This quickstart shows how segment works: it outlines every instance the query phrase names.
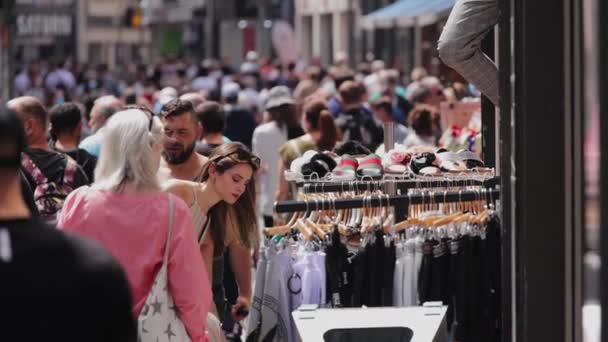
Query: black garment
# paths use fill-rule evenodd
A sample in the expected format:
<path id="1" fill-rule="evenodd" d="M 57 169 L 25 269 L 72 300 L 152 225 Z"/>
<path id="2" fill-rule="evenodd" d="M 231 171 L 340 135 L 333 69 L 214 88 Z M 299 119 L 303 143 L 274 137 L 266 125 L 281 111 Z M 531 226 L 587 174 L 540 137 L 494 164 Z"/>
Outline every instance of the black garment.
<path id="1" fill-rule="evenodd" d="M 395 245 L 393 240 L 388 247 L 384 249 L 383 266 L 383 282 L 381 296 L 381 306 L 389 307 L 393 305 L 393 295 L 394 279 L 394 275 L 396 260 L 396 250 Z"/>
<path id="2" fill-rule="evenodd" d="M 497 215 L 491 215 L 487 223 L 486 232 L 486 248 L 490 286 L 490 293 L 488 305 L 489 324 L 490 334 L 488 341 L 492 342 L 496 341 L 500 341 L 502 323 L 501 310 L 501 239 L 500 222 Z"/>
<path id="3" fill-rule="evenodd" d="M 251 149 L 253 133 L 257 125 L 251 113 L 243 109 L 233 108 L 226 112 L 226 127 L 225 136 L 231 140 L 243 143 Z"/>
<path id="4" fill-rule="evenodd" d="M 291 126 L 287 127 L 287 140 L 289 140 L 297 138 L 305 134 L 305 133 L 301 126 L 299 125 L 293 125 L 295 126 Z"/>
<path id="5" fill-rule="evenodd" d="M 368 296 L 364 288 L 364 282 L 365 278 L 370 276 L 364 272 L 366 272 L 366 262 L 367 254 L 366 249 L 361 249 L 351 260 L 353 271 L 353 284 L 352 299 L 350 307 L 360 307 L 368 301 Z"/>
<path id="6" fill-rule="evenodd" d="M 379 306 L 379 291 L 382 280 L 382 268 L 378 269 L 378 250 L 376 247 L 381 244 L 378 240 L 377 242 L 368 244 L 365 248 L 366 254 L 367 256 L 364 261 L 365 267 L 362 295 L 362 305 L 370 307 L 375 307 Z"/>
<path id="7" fill-rule="evenodd" d="M 274 225 L 274 220 L 272 216 L 264 215 L 263 218 L 264 222 L 264 226 L 267 227 L 273 227 Z"/>
<path id="8" fill-rule="evenodd" d="M 34 190 L 32 189 L 28 180 L 24 172 L 26 171 L 20 170 L 21 190 L 24 200 L 30 212 L 34 216 L 38 216 L 39 212 L 37 207 L 35 203 L 33 194 Z"/>
<path id="9" fill-rule="evenodd" d="M 377 124 L 373 119 L 365 114 L 362 108 L 358 108 L 341 112 L 336 119 L 336 123 L 342 134 L 342 141 L 358 141 L 374 152 L 383 141 L 383 128 Z"/>
<path id="10" fill-rule="evenodd" d="M 441 243 L 444 255 L 440 263 L 441 272 L 442 276 L 441 293 L 441 299 L 445 306 L 449 304 L 451 294 L 450 285 L 450 272 L 451 258 L 450 247 L 451 239 L 445 238 L 441 240 Z"/>
<path id="11" fill-rule="evenodd" d="M 448 287 L 448 309 L 446 314 L 447 326 L 448 331 L 452 331 L 452 325 L 454 321 L 455 308 L 456 302 L 455 302 L 457 286 L 459 277 L 458 261 L 459 239 L 448 240 L 449 251 L 450 257 Z"/>
<path id="12" fill-rule="evenodd" d="M 418 288 L 419 300 L 421 304 L 427 301 L 432 301 L 433 269 L 433 241 L 429 240 L 426 240 L 423 245 L 423 257 L 421 265 L 419 272 L 418 283 Z"/>
<path id="13" fill-rule="evenodd" d="M 470 326 L 470 322 L 471 316 L 470 312 L 469 297 L 471 294 L 470 282 L 471 278 L 472 244 L 471 237 L 467 235 L 460 237 L 458 244 L 459 248 L 457 257 L 458 277 L 455 302 L 456 302 L 455 309 L 454 338 L 454 342 L 467 341 L 474 341 L 471 339 Z"/>
<path id="14" fill-rule="evenodd" d="M 481 250 L 481 238 L 478 236 L 472 236 L 472 250 L 471 254 L 472 256 L 470 266 L 470 292 L 468 296 L 470 330 L 470 341 L 485 341 L 482 337 L 482 293 L 484 290 L 481 286 L 482 279 Z"/>
<path id="15" fill-rule="evenodd" d="M 34 149 L 28 148 L 25 152 L 32 160 L 49 181 L 58 184 L 63 184 L 64 172 L 67 162 L 67 156 L 61 153 L 39 149 Z M 82 168 L 79 167 L 74 179 L 73 189 L 76 189 L 84 185 L 88 185 L 89 183 L 86 175 Z M 32 175 L 26 172 L 26 176 L 31 188 L 35 190 L 37 185 Z"/>
<path id="16" fill-rule="evenodd" d="M 0 284 L 1 320 L 0 341 L 136 341 L 136 323 L 133 318 L 129 284 L 123 270 L 110 254 L 94 243 L 62 232 L 36 218 L 0 221 Z"/>
<path id="17" fill-rule="evenodd" d="M 205 144 L 201 142 L 197 142 L 195 147 L 195 151 L 200 154 L 204 156 L 209 157 L 215 148 L 221 145 L 222 144 Z"/>
<path id="18" fill-rule="evenodd" d="M 87 177 L 88 183 L 94 183 L 94 173 L 97 161 L 97 157 L 96 157 L 85 150 L 80 148 L 68 151 L 64 151 L 57 148 L 53 145 L 53 149 L 58 152 L 67 154 L 75 160 L 82 169 Z"/>
<path id="19" fill-rule="evenodd" d="M 326 290 L 327 292 L 326 297 L 332 307 L 336 308 L 350 306 L 352 293 L 351 285 L 352 281 L 349 274 L 350 265 L 348 259 L 348 250 L 340 240 L 339 230 L 335 230 L 332 234 L 332 244 L 326 248 L 326 269 L 327 279 Z"/>

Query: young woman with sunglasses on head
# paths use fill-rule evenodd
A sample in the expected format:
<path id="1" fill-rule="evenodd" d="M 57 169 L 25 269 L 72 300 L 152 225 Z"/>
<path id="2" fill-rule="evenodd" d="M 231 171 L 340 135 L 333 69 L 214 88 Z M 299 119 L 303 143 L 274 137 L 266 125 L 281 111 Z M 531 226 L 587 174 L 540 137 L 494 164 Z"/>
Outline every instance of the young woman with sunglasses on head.
<path id="1" fill-rule="evenodd" d="M 244 309 L 248 310 L 251 303 L 251 293 L 240 293 L 236 303 L 231 309 L 226 307 L 223 285 L 223 255 L 227 247 L 235 243 L 243 246 L 250 250 L 257 246 L 258 235 L 255 208 L 255 176 L 260 164 L 259 158 L 253 155 L 244 144 L 233 142 L 216 147 L 201 172 L 200 183 L 180 180 L 172 180 L 166 183 L 165 189 L 183 199 L 190 208 L 201 252 L 207 269 L 212 276 L 212 285 L 218 317 L 222 322 L 230 314 L 236 321 L 244 318 Z M 237 279 L 239 270 L 233 270 Z"/>
<path id="2" fill-rule="evenodd" d="M 150 315 L 166 313 L 170 303 L 156 300 L 153 306 L 146 304 L 162 266 L 166 267 L 167 290 L 173 299 L 175 311 L 192 341 L 207 341 L 205 327 L 209 327 L 205 320 L 211 306 L 212 296 L 208 278 L 196 239 L 193 222 L 186 204 L 176 196 L 162 192 L 158 183 L 158 173 L 163 145 L 164 135 L 161 122 L 147 111 L 140 109 L 127 109 L 113 115 L 107 123 L 100 156 L 95 171 L 95 183 L 90 187 L 82 187 L 72 192 L 67 198 L 61 212 L 58 225 L 64 229 L 97 241 L 117 258 L 127 275 L 133 300 L 132 314 L 140 320 L 139 328 L 143 328 L 143 323 Z M 158 330 L 147 323 L 144 333 Z M 173 324 L 173 333 L 180 329 Z"/>

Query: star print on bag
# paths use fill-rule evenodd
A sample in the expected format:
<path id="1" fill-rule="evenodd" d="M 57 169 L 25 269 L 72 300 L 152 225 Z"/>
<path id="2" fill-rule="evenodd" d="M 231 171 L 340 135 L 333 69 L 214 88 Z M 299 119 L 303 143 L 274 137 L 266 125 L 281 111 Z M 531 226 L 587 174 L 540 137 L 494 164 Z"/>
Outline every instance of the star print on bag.
<path id="1" fill-rule="evenodd" d="M 153 285 L 147 297 L 143 308 L 138 318 L 138 341 L 145 342 L 169 342 L 173 341 L 186 342 L 191 340 L 187 333 L 184 325 L 179 318 L 178 311 L 171 294 L 168 290 L 168 282 L 167 269 L 169 250 L 173 225 L 173 219 L 174 205 L 172 195 L 169 195 L 170 209 L 170 224 L 164 251 L 163 263 L 155 278 Z"/>

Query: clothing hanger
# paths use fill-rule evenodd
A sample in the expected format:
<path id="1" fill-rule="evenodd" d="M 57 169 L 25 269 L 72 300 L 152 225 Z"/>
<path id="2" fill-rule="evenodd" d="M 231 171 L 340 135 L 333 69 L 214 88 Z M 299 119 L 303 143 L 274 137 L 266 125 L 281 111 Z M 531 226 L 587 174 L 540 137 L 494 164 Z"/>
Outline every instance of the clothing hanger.
<path id="1" fill-rule="evenodd" d="M 300 218 L 296 221 L 295 225 L 299 232 L 301 233 L 305 240 L 310 241 L 311 241 L 312 237 L 312 234 L 308 228 L 305 223 L 304 218 Z M 309 210 L 308 200 L 305 200 L 307 212 L 309 211 L 308 208 Z"/>

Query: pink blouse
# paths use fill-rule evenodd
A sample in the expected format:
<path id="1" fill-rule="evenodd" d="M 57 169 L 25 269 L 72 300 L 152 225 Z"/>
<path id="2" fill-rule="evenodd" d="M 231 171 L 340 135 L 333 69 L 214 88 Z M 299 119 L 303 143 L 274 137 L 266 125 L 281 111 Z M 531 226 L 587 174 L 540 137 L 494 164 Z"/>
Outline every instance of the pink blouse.
<path id="1" fill-rule="evenodd" d="M 58 224 L 63 229 L 97 241 L 116 257 L 126 272 L 130 284 L 133 301 L 133 316 L 138 317 L 157 273 L 161 267 L 169 223 L 169 201 L 167 193 L 141 194 L 122 194 L 82 187 L 70 193 L 64 204 Z M 170 245 L 168 271 L 169 288 L 180 313 L 180 317 L 193 341 L 206 341 L 205 325 L 212 299 L 210 284 L 202 258 L 188 207 L 182 200 L 174 196 L 174 224 Z"/>

